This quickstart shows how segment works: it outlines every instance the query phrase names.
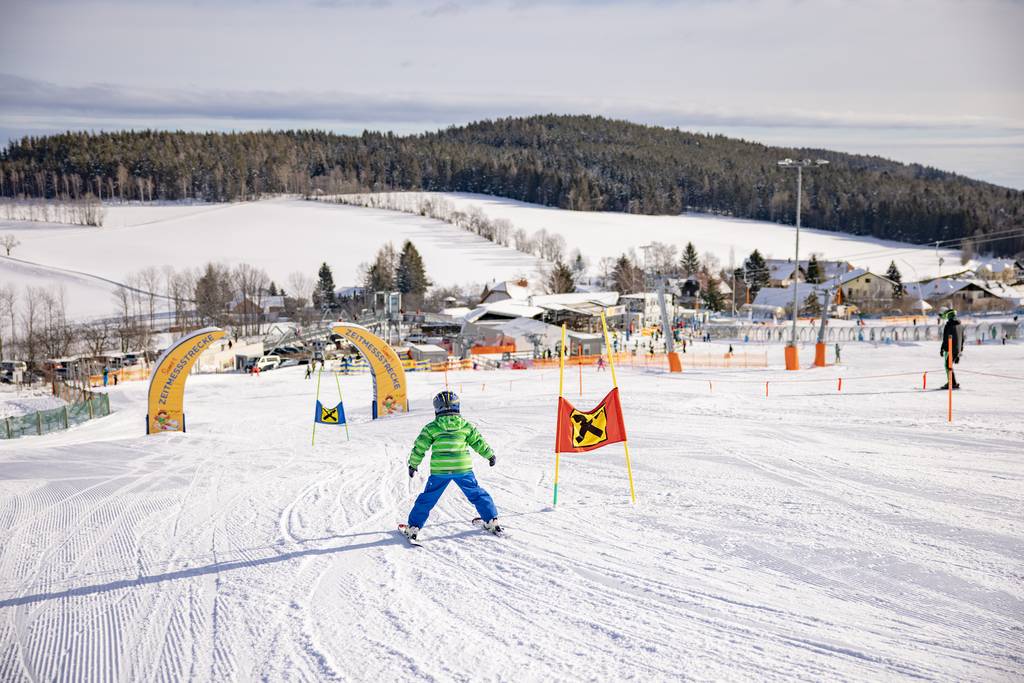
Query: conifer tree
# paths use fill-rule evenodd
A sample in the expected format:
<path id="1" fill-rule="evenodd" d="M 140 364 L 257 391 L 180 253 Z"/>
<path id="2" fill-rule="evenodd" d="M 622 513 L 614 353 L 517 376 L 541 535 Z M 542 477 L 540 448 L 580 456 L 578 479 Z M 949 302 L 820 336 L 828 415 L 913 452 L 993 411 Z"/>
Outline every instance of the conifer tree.
<path id="1" fill-rule="evenodd" d="M 902 282 L 902 276 L 894 261 L 891 261 L 886 274 L 886 277 L 894 282 L 893 291 L 894 297 L 899 297 L 903 295 L 904 289 Z"/>
<path id="2" fill-rule="evenodd" d="M 770 277 L 765 260 L 756 248 L 747 259 L 744 264 L 747 279 L 750 288 L 751 296 L 755 296 L 760 289 L 767 286 L 770 282 Z"/>
<path id="3" fill-rule="evenodd" d="M 622 254 L 616 261 L 612 274 L 613 286 L 620 294 L 628 294 L 642 291 L 643 287 L 643 274 L 640 268 L 634 264 L 627 254 Z"/>
<path id="4" fill-rule="evenodd" d="M 820 315 L 822 311 L 820 299 L 817 292 L 811 292 L 804 301 L 802 306 L 802 310 L 809 315 L 816 316 Z"/>
<path id="5" fill-rule="evenodd" d="M 722 294 L 719 285 L 719 279 L 710 273 L 707 273 L 704 287 L 701 293 L 701 300 L 702 304 L 706 309 L 717 312 L 723 310 L 725 306 L 725 299 Z"/>
<path id="6" fill-rule="evenodd" d="M 395 291 L 395 278 L 398 268 L 397 257 L 392 243 L 387 243 L 379 249 L 374 262 L 367 271 L 365 285 L 370 292 L 387 291 Z"/>
<path id="7" fill-rule="evenodd" d="M 684 274 L 689 277 L 698 272 L 700 268 L 700 260 L 697 252 L 692 242 L 688 242 L 684 250 L 681 260 L 681 267 Z"/>
<path id="8" fill-rule="evenodd" d="M 313 295 L 314 304 L 321 308 L 333 306 L 335 286 L 331 269 L 326 262 L 323 262 L 318 272 L 318 283 Z"/>
<path id="9" fill-rule="evenodd" d="M 822 270 L 820 265 L 816 257 L 816 255 L 812 254 L 809 261 L 806 276 L 806 281 L 809 283 L 816 284 L 823 281 Z"/>
<path id="10" fill-rule="evenodd" d="M 395 279 L 397 290 L 406 295 L 412 295 L 422 297 L 426 292 L 431 283 L 428 280 L 421 255 L 411 241 L 406 240 L 399 256 Z"/>
<path id="11" fill-rule="evenodd" d="M 549 292 L 553 294 L 564 293 L 570 293 L 575 291 L 575 284 L 572 270 L 562 260 L 556 261 L 548 279 L 547 287 Z"/>

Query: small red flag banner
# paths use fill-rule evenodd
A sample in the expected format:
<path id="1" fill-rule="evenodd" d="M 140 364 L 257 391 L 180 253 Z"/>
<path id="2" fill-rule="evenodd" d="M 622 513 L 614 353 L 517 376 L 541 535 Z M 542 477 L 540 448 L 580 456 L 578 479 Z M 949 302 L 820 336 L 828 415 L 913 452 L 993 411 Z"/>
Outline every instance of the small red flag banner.
<path id="1" fill-rule="evenodd" d="M 627 437 L 623 419 L 618 387 L 611 390 L 593 410 L 587 412 L 578 410 L 563 397 L 559 397 L 558 412 L 558 422 L 556 432 L 556 452 L 585 452 L 611 444 L 626 441 Z"/>

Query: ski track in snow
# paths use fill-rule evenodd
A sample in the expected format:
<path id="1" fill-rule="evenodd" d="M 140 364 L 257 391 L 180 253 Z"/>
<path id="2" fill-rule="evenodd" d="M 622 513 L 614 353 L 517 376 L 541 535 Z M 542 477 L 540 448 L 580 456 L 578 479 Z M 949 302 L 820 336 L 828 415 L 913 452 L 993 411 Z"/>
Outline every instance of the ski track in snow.
<path id="1" fill-rule="evenodd" d="M 406 476 L 405 459 L 443 377 L 410 374 L 413 414 L 369 421 L 370 379 L 343 377 L 351 434 L 321 426 L 315 447 L 309 446 L 312 388 L 299 367 L 250 376 L 194 376 L 186 392 L 191 433 L 142 436 L 144 384 L 111 388 L 115 414 L 64 432 L 0 444 L 0 680 L 455 680 L 1019 680 L 1024 674 L 1024 540 L 1020 446 L 1024 428 L 1021 384 L 964 375 L 952 426 L 945 421 L 945 393 L 913 391 L 914 378 L 890 378 L 856 393 L 830 394 L 815 384 L 785 385 L 784 371 L 689 371 L 678 377 L 625 368 L 619 370 L 639 503 L 630 505 L 621 446 L 562 458 L 559 507 L 550 507 L 556 372 L 449 373 L 465 409 L 498 453 L 498 467 L 476 460 L 476 473 L 498 504 L 509 538 L 494 538 L 469 524 L 475 512 L 452 485 L 423 532 L 424 548 L 410 548 L 397 531 L 425 478 Z M 849 366 L 808 371 L 803 377 L 913 370 L 932 364 L 931 344 L 878 349 L 852 344 L 843 350 Z M 1024 361 L 1024 345 L 970 348 L 965 368 L 993 372 Z M 588 370 L 582 399 L 575 384 L 566 397 L 580 406 L 595 403 L 608 388 L 609 374 Z M 767 378 L 774 383 L 767 401 L 757 387 Z"/>

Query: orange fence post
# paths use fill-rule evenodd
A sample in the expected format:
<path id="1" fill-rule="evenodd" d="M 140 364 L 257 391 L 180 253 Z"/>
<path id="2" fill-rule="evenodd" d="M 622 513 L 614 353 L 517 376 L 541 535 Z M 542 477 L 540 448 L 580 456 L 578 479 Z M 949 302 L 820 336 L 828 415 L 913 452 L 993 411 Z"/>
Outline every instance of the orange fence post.
<path id="1" fill-rule="evenodd" d="M 927 388 L 927 372 L 924 372 L 922 376 L 922 390 L 926 390 Z"/>
<path id="2" fill-rule="evenodd" d="M 837 391 L 841 392 L 842 388 L 842 379 L 840 376 L 838 379 L 838 386 Z"/>
<path id="3" fill-rule="evenodd" d="M 769 394 L 769 383 L 767 380 L 765 383 L 765 395 L 766 399 L 768 398 Z"/>

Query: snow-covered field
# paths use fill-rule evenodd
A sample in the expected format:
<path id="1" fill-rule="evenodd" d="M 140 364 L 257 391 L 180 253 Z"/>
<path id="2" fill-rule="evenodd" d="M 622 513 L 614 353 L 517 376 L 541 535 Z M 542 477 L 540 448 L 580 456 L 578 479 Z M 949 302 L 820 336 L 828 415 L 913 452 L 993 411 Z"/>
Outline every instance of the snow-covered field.
<path id="1" fill-rule="evenodd" d="M 634 249 L 642 262 L 640 246 L 656 241 L 676 246 L 680 253 L 687 242 L 692 241 L 701 256 L 709 252 L 715 255 L 724 267 L 730 264 L 730 249 L 734 254 L 737 267 L 756 247 L 766 258 L 789 259 L 793 257 L 795 227 L 775 223 L 695 214 L 676 216 L 651 216 L 606 212 L 565 211 L 493 196 L 462 193 L 411 193 L 405 193 L 412 205 L 417 206 L 421 197 L 440 197 L 450 201 L 458 211 L 476 207 L 492 219 L 507 219 L 530 234 L 541 229 L 562 235 L 570 248 L 577 247 L 589 259 L 593 268 L 601 257 L 615 257 Z M 848 260 L 854 264 L 883 274 L 894 259 L 907 280 L 955 272 L 962 270 L 959 250 L 928 248 L 905 243 L 811 229 L 804 225 L 800 234 L 801 260 L 814 252 L 829 260 Z M 945 259 L 940 271 L 939 257 Z"/>
<path id="2" fill-rule="evenodd" d="M 284 198 L 257 202 L 231 204 L 113 205 L 106 208 L 105 227 L 99 229 L 14 221 L 0 221 L 0 233 L 12 233 L 21 243 L 9 258 L 0 257 L 0 282 L 37 286 L 65 285 L 68 308 L 73 317 L 107 316 L 115 312 L 114 291 L 131 274 L 149 266 L 198 267 L 209 261 L 246 262 L 265 269 L 279 285 L 286 286 L 290 272 L 300 271 L 312 277 L 323 260 L 331 265 L 337 285 L 357 284 L 359 265 L 371 261 L 379 248 L 389 241 L 400 247 L 405 238 L 413 241 L 422 253 L 429 278 L 438 285 L 474 285 L 523 276 L 537 278 L 539 260 L 436 220 L 403 213 Z M 738 265 L 756 247 L 769 257 L 790 258 L 794 228 L 770 223 L 703 216 L 647 216 L 552 209 L 484 195 L 442 194 L 461 210 L 478 205 L 490 218 L 507 218 L 530 234 L 542 229 L 564 236 L 569 248 L 580 248 L 595 272 L 600 257 L 614 257 L 656 240 L 681 248 L 691 240 L 702 255 L 710 251 L 726 266 L 733 251 Z M 959 266 L 958 253 L 812 230 L 801 231 L 801 254 L 819 253 L 830 259 L 845 259 L 883 273 L 894 258 L 908 280 L 938 273 L 938 255 L 945 258 L 944 274 Z M 411 206 L 428 193 L 406 193 Z"/>
<path id="3" fill-rule="evenodd" d="M 1020 680 L 1024 673 L 1024 460 L 1024 382 L 967 373 L 1022 374 L 1024 345 L 970 347 L 964 357 L 952 424 L 946 423 L 946 393 L 920 390 L 920 375 L 873 377 L 939 369 L 933 344 L 873 347 L 850 344 L 844 351 L 845 367 L 800 371 L 691 371 L 675 376 L 625 369 L 619 370 L 639 501 L 631 506 L 621 447 L 563 457 L 558 509 L 551 508 L 556 372 L 451 372 L 465 412 L 497 450 L 497 468 L 477 460 L 477 475 L 494 496 L 511 537 L 497 540 L 468 524 L 474 512 L 453 486 L 427 524 L 424 549 L 409 548 L 395 531 L 425 478 L 407 478 L 404 461 L 443 376 L 411 375 L 412 414 L 369 422 L 370 379 L 365 376 L 343 378 L 352 439 L 323 427 L 309 446 L 313 386 L 297 367 L 250 376 L 194 376 L 187 392 L 190 433 L 143 437 L 143 383 L 112 388 L 115 414 L 57 434 L 0 444 L 0 680 L 659 680 Z M 609 374 L 587 369 L 582 400 L 573 374 L 568 397 L 581 406 L 594 404 L 609 388 Z"/>
<path id="4" fill-rule="evenodd" d="M 409 238 L 420 250 L 430 279 L 438 285 L 477 284 L 522 276 L 535 277 L 539 260 L 436 220 L 393 212 L 337 206 L 294 199 L 277 199 L 250 203 L 191 205 L 115 205 L 107 207 L 104 228 L 88 228 L 15 221 L 0 221 L 0 233 L 13 233 L 21 243 L 12 254 L 17 261 L 0 257 L 0 282 L 37 286 L 65 283 L 69 309 L 75 317 L 110 315 L 115 311 L 114 290 L 129 274 L 150 266 L 198 267 L 209 261 L 245 262 L 264 269 L 278 285 L 287 287 L 289 273 L 298 270 L 313 278 L 322 261 L 331 265 L 338 287 L 357 284 L 359 265 L 371 261 L 379 248 L 390 241 L 398 248 Z M 92 275 L 114 281 L 106 282 L 86 276 Z"/>

